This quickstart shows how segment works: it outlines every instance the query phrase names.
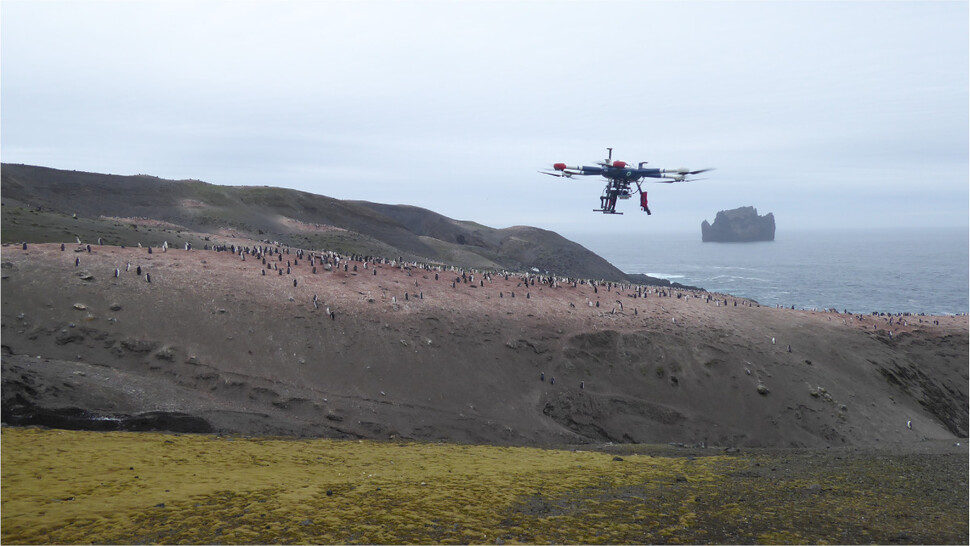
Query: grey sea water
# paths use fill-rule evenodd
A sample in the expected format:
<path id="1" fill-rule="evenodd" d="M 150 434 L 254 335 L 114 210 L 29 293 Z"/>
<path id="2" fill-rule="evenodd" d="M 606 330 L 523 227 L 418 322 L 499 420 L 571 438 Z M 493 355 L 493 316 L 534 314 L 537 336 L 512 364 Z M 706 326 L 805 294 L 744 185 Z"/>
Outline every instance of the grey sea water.
<path id="1" fill-rule="evenodd" d="M 775 241 L 751 243 L 702 243 L 700 233 L 623 235 L 571 234 L 567 236 L 605 258 L 626 273 L 641 273 L 713 291 L 752 299 L 769 306 L 847 310 L 856 313 L 882 312 L 893 313 L 957 314 L 970 312 L 970 233 L 961 229 L 916 229 L 912 230 L 856 231 L 777 231 Z"/>

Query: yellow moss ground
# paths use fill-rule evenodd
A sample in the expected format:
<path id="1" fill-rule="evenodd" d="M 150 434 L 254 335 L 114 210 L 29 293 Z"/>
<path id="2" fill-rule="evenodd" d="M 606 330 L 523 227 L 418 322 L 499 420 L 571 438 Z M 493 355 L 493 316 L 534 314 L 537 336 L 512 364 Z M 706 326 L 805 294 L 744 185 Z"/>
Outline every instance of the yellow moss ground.
<path id="1" fill-rule="evenodd" d="M 961 542 L 967 536 L 966 504 L 955 507 L 903 491 L 893 495 L 853 479 L 858 473 L 885 473 L 878 462 L 841 471 L 822 468 L 808 481 L 744 477 L 746 472 L 770 462 L 754 456 L 664 457 L 625 454 L 620 462 L 607 453 L 464 445 L 251 438 L 145 433 L 107 433 L 5 428 L 2 432 L 1 540 L 6 543 L 460 543 L 853 542 L 865 537 L 883 543 L 906 532 L 904 542 Z M 926 532 L 919 531 L 909 518 L 926 519 Z"/>

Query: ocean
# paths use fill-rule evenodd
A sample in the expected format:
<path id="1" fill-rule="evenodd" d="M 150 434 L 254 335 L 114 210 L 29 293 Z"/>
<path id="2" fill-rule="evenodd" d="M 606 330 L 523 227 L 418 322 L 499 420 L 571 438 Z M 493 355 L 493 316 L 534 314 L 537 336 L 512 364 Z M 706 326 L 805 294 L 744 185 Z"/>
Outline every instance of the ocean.
<path id="1" fill-rule="evenodd" d="M 839 231 L 777 231 L 775 241 L 750 243 L 702 243 L 700 232 L 631 235 L 571 234 L 566 236 L 598 254 L 626 273 L 640 273 L 716 292 L 752 299 L 763 305 L 792 307 L 799 309 L 835 309 L 858 313 L 885 312 L 943 315 L 967 313 L 970 309 L 970 233 L 958 229 L 938 229 Z"/>

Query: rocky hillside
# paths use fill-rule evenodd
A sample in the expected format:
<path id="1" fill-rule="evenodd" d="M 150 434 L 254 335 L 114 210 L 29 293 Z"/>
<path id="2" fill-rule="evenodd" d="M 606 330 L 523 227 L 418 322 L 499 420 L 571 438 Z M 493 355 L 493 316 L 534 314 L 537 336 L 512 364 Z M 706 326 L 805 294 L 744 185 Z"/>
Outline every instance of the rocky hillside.
<path id="1" fill-rule="evenodd" d="M 252 253 L 121 247 L 30 243 L 4 246 L 2 270 L 2 415 L 6 424 L 41 424 L 67 428 L 148 429 L 488 443 L 543 444 L 603 442 L 670 443 L 776 447 L 866 445 L 953 439 L 967 436 L 967 318 L 859 316 L 759 307 L 751 302 L 694 291 L 549 281 L 541 277 L 464 275 L 446 268 L 411 267 L 344 259 L 337 268 L 275 245 Z"/>
<path id="2" fill-rule="evenodd" d="M 568 276 L 619 281 L 629 280 L 624 273 L 582 246 L 544 229 L 521 226 L 497 229 L 471 222 L 452 219 L 419 207 L 342 200 L 283 188 L 218 186 L 195 180 L 172 181 L 144 175 L 122 176 L 60 170 L 25 165 L 3 164 L 0 172 L 4 212 L 3 241 L 69 241 L 85 232 L 92 239 L 102 238 L 106 244 L 150 244 L 152 236 L 129 229 L 125 219 L 150 219 L 164 222 L 170 229 L 193 232 L 226 234 L 258 240 L 270 240 L 301 248 L 325 248 L 343 252 L 396 257 L 484 269 L 528 270 L 532 268 Z M 31 229 L 31 221 L 15 224 L 18 207 L 43 214 L 43 224 L 54 229 Z"/>

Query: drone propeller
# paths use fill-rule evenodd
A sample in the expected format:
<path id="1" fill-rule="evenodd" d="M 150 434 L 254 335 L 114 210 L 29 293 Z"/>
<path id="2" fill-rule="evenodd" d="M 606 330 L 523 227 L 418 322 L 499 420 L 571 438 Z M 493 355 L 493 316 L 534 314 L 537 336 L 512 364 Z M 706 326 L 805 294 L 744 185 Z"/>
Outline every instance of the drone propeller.
<path id="1" fill-rule="evenodd" d="M 709 171 L 714 170 L 713 168 L 708 168 L 697 170 L 692 171 L 687 168 L 682 167 L 675 169 L 663 169 L 663 173 L 673 173 L 679 175 L 691 175 L 698 174 Z"/>
<path id="2" fill-rule="evenodd" d="M 693 178 L 677 177 L 679 178 L 667 179 L 661 179 L 651 180 L 655 183 L 660 183 L 671 184 L 677 182 L 691 182 L 695 181 L 706 180 L 706 178 Z"/>

